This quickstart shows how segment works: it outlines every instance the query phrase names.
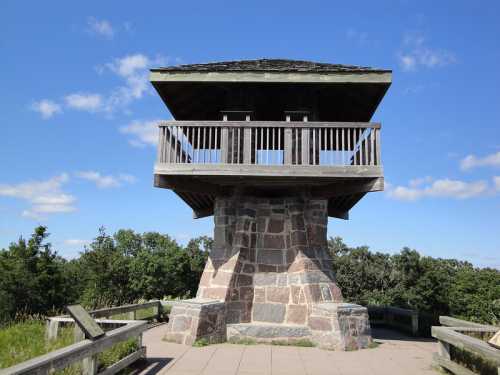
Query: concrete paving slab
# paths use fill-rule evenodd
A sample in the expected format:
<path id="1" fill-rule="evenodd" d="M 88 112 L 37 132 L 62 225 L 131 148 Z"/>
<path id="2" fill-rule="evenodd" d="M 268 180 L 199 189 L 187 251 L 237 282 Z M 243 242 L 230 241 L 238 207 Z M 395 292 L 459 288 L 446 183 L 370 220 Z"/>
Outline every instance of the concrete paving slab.
<path id="1" fill-rule="evenodd" d="M 218 344 L 199 348 L 162 341 L 167 326 L 162 325 L 148 330 L 143 337 L 143 343 L 147 348 L 147 364 L 139 374 L 146 375 L 164 374 L 169 375 L 272 375 L 387 375 L 437 375 L 438 373 L 431 368 L 432 354 L 436 349 L 436 344 L 431 340 L 421 340 L 387 332 L 376 331 L 376 341 L 381 344 L 375 348 L 349 352 L 323 350 L 316 348 L 286 346 Z"/>

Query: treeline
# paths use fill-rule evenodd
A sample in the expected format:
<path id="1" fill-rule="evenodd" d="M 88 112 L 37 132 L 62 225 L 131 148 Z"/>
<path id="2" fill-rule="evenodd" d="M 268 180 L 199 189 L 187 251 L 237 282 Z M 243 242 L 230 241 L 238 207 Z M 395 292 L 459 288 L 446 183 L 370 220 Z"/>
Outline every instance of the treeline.
<path id="1" fill-rule="evenodd" d="M 77 259 L 67 260 L 58 255 L 49 242 L 47 228 L 40 225 L 28 240 L 21 238 L 6 249 L 0 250 L 0 323 L 8 322 L 18 315 L 49 314 L 60 312 L 66 304 L 80 303 L 90 309 L 136 302 L 140 299 L 158 299 L 166 297 L 189 297 L 195 295 L 200 276 L 212 245 L 212 238 L 200 237 L 191 240 L 183 247 L 167 235 L 154 232 L 139 234 L 131 230 L 120 230 L 109 236 L 102 227 L 92 243 L 85 247 Z M 480 322 L 496 324 L 500 321 L 500 270 L 488 268 L 475 268 L 471 263 L 450 259 L 439 259 L 422 256 L 416 251 L 406 248 L 394 255 L 370 251 L 367 247 L 348 248 L 339 237 L 329 239 L 329 246 L 338 282 L 347 301 L 363 304 L 388 305 L 414 309 L 434 315 L 449 315 Z"/>
<path id="2" fill-rule="evenodd" d="M 112 236 L 107 234 L 104 229 L 100 228 L 98 235 L 83 251 L 77 259 L 67 260 L 58 255 L 48 240 L 47 227 L 39 226 L 28 240 L 21 238 L 6 249 L 0 250 L 0 323 L 10 321 L 18 315 L 51 314 L 62 311 L 65 305 L 73 303 L 80 303 L 90 309 L 131 303 L 141 299 L 159 299 L 170 296 L 175 297 L 186 297 L 195 295 L 198 283 L 213 241 L 207 237 L 194 238 L 185 246 L 181 246 L 169 236 L 154 232 L 139 234 L 131 230 L 119 230 Z"/>
<path id="3" fill-rule="evenodd" d="M 364 305 L 386 305 L 412 309 L 427 313 L 433 316 L 448 315 L 467 320 L 490 324 L 500 324 L 500 271 L 492 268 L 476 268 L 471 263 L 452 259 L 444 259 L 422 256 L 417 251 L 405 248 L 395 255 L 370 251 L 367 246 L 348 248 L 340 237 L 329 239 L 329 245 L 338 282 L 346 300 Z"/>

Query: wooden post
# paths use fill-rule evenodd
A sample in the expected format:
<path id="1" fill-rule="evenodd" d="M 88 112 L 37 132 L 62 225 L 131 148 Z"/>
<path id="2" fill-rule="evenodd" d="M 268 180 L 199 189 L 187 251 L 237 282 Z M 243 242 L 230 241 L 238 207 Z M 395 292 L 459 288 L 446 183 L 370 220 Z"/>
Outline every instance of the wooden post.
<path id="1" fill-rule="evenodd" d="M 75 343 L 81 341 L 85 339 L 85 335 L 84 333 L 76 323 L 75 322 L 74 329 L 74 341 Z"/>
<path id="2" fill-rule="evenodd" d="M 310 150 L 309 133 L 309 129 L 307 128 L 302 128 L 301 131 L 302 132 L 301 137 L 302 144 L 301 157 L 302 165 L 306 165 L 310 164 Z"/>
<path id="3" fill-rule="evenodd" d="M 375 130 L 374 128 L 375 134 L 375 148 L 376 152 L 375 155 L 376 160 L 375 161 L 375 165 L 381 165 L 381 153 L 380 146 L 381 148 L 380 133 L 380 129 L 376 128 Z"/>
<path id="4" fill-rule="evenodd" d="M 251 164 L 252 146 L 251 137 L 252 133 L 252 128 L 248 127 L 244 128 L 243 157 L 243 163 L 246 164 Z"/>
<path id="5" fill-rule="evenodd" d="M 287 165 L 291 165 L 292 163 L 292 154 L 293 150 L 292 137 L 292 129 L 290 128 L 285 128 L 284 131 L 284 164 Z"/>
<path id="6" fill-rule="evenodd" d="M 47 340 L 52 340 L 56 339 L 58 335 L 59 325 L 60 322 L 58 320 L 50 319 L 48 319 L 46 325 L 46 334 Z"/>
<path id="7" fill-rule="evenodd" d="M 437 344 L 438 346 L 438 355 L 443 358 L 449 360 L 451 360 L 450 351 L 450 347 L 449 343 L 440 340 L 439 339 Z"/>
<path id="8" fill-rule="evenodd" d="M 413 336 L 418 336 L 419 328 L 419 322 L 418 311 L 413 311 L 411 315 L 412 327 L 411 326 Z"/>
<path id="9" fill-rule="evenodd" d="M 82 375 L 94 375 L 98 374 L 98 355 L 93 355 L 82 360 Z"/>
<path id="10" fill-rule="evenodd" d="M 223 127 L 221 131 L 221 163 L 227 163 L 228 161 L 229 156 L 228 149 L 228 129 L 227 127 Z"/>

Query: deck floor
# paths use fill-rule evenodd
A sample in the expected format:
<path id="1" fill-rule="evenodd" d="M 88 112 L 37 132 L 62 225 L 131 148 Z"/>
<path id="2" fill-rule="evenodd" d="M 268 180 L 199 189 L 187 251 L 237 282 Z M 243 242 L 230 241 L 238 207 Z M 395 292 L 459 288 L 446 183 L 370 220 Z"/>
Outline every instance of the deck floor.
<path id="1" fill-rule="evenodd" d="M 380 345 L 375 348 L 349 352 L 331 351 L 309 348 L 287 346 L 218 344 L 199 348 L 170 343 L 162 341 L 167 325 L 160 325 L 144 333 L 143 343 L 147 348 L 147 364 L 140 370 L 139 374 L 196 375 L 227 375 L 231 374 L 250 375 L 264 374 L 289 375 L 352 375 L 356 374 L 397 375 L 437 374 L 431 367 L 432 353 L 437 349 L 433 340 L 411 338 L 390 330 L 378 329 L 373 330 L 374 338 Z"/>

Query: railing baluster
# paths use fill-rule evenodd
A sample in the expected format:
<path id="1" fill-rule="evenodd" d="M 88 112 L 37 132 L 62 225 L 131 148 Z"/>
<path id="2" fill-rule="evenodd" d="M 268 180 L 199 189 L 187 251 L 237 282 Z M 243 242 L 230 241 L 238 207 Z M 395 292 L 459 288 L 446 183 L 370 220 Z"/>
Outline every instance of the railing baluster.
<path id="1" fill-rule="evenodd" d="M 334 134 L 333 134 L 335 129 L 328 129 L 330 137 L 330 165 L 333 165 L 334 163 L 334 147 L 333 140 Z"/>
<path id="2" fill-rule="evenodd" d="M 350 163 L 351 156 L 351 138 L 350 134 L 351 132 L 351 128 L 347 128 L 347 146 L 348 150 L 347 154 L 349 165 L 351 162 Z"/>
<path id="3" fill-rule="evenodd" d="M 238 127 L 238 132 L 237 145 L 238 145 L 237 152 L 237 164 L 240 164 L 241 161 L 240 157 L 241 145 L 241 128 Z"/>
<path id="4" fill-rule="evenodd" d="M 375 131 L 376 150 L 376 165 L 381 165 L 381 152 L 380 133 L 380 129 L 376 128 Z"/>
<path id="5" fill-rule="evenodd" d="M 364 141 L 365 145 L 365 161 L 364 165 L 368 165 L 369 164 L 368 147 L 368 134 L 366 130 L 365 131 L 365 137 Z"/>
<path id="6" fill-rule="evenodd" d="M 254 164 L 258 165 L 258 133 L 259 127 L 258 129 L 257 127 L 253 129 L 254 133 L 254 147 L 255 151 L 254 158 Z"/>
<path id="7" fill-rule="evenodd" d="M 212 163 L 212 129 L 214 128 L 210 127 L 208 129 L 209 134 L 208 153 L 208 157 L 209 163 Z"/>
<path id="8" fill-rule="evenodd" d="M 374 130 L 372 127 L 370 130 L 370 136 L 371 150 L 370 161 L 370 165 L 375 165 L 374 154 Z"/>
<path id="9" fill-rule="evenodd" d="M 281 128 L 278 128 L 278 164 L 284 164 L 284 150 L 283 152 L 283 156 L 281 153 Z"/>

